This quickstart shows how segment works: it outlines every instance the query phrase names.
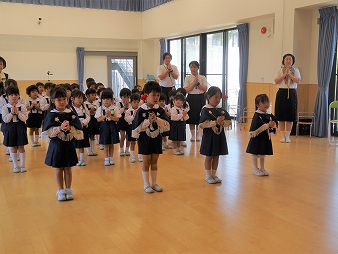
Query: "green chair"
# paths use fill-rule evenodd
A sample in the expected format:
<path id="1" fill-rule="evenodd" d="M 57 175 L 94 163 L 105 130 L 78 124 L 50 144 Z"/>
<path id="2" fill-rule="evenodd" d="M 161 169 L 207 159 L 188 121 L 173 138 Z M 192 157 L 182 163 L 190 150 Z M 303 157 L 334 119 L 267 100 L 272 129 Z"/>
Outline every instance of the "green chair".
<path id="1" fill-rule="evenodd" d="M 331 124 L 332 124 L 334 128 L 335 124 L 338 124 L 338 101 L 334 101 L 330 103 L 329 108 L 329 116 L 328 133 L 328 140 L 330 145 L 337 144 L 338 144 L 338 141 L 334 141 L 331 135 L 331 129 L 332 131 Z"/>

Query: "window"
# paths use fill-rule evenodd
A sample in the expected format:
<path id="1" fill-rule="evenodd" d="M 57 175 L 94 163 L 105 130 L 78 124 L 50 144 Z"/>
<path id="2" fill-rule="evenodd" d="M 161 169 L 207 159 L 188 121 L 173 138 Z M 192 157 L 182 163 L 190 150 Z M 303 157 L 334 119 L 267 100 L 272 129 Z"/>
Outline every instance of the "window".
<path id="1" fill-rule="evenodd" d="M 228 95 L 228 100 L 223 102 L 223 107 L 227 107 L 228 105 L 237 105 L 239 86 L 239 60 L 238 37 L 238 29 L 232 29 L 194 35 L 188 37 L 176 38 L 168 41 L 168 50 L 172 55 L 172 64 L 176 65 L 180 73 L 179 78 L 175 87 L 183 87 L 185 77 L 190 74 L 189 63 L 194 60 L 198 61 L 200 64 L 200 68 L 199 73 L 206 76 L 209 86 L 217 86 L 221 89 L 223 93 Z"/>

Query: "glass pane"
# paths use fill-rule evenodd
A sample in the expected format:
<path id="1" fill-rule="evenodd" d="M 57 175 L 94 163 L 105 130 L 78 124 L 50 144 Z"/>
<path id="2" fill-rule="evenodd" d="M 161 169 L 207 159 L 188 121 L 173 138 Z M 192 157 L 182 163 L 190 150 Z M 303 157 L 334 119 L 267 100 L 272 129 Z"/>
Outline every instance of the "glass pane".
<path id="1" fill-rule="evenodd" d="M 198 61 L 199 63 L 200 55 L 200 36 L 195 36 L 193 37 L 189 37 L 185 39 L 186 51 L 186 75 L 190 75 L 190 71 L 189 64 L 191 61 Z"/>
<path id="2" fill-rule="evenodd" d="M 222 92 L 222 75 L 206 75 L 207 80 L 208 84 L 208 87 L 212 86 L 216 86 L 220 88 Z M 222 105 L 222 101 L 221 99 L 220 105 Z"/>
<path id="3" fill-rule="evenodd" d="M 228 73 L 227 78 L 228 78 L 227 82 L 228 86 L 227 90 L 228 100 L 227 99 L 228 105 L 237 105 L 238 101 L 239 81 L 239 58 L 238 37 L 238 30 L 231 30 L 229 31 L 228 32 L 228 57 L 227 62 L 232 64 L 228 64 L 228 69 L 226 73 Z"/>
<path id="4" fill-rule="evenodd" d="M 112 89 L 114 93 L 114 96 L 119 97 L 120 90 L 123 88 L 127 88 L 131 90 L 134 88 L 134 78 L 133 63 L 133 59 L 119 59 L 113 58 L 115 59 L 111 59 L 112 67 L 111 66 L 112 76 Z"/>
<path id="5" fill-rule="evenodd" d="M 179 73 L 181 70 L 181 54 L 182 56 L 181 47 L 181 39 L 176 39 L 178 40 L 170 40 L 169 45 L 170 43 L 170 54 L 172 55 L 172 59 L 171 64 L 175 65 L 178 69 Z M 176 79 L 176 88 L 177 88 L 181 87 L 180 80 L 180 76 L 177 81 Z M 182 75 L 181 72 L 180 75 Z"/>
<path id="6" fill-rule="evenodd" d="M 210 34 L 207 35 L 207 74 L 222 74 L 223 72 L 223 34 L 221 31 L 220 33 L 216 33 Z"/>

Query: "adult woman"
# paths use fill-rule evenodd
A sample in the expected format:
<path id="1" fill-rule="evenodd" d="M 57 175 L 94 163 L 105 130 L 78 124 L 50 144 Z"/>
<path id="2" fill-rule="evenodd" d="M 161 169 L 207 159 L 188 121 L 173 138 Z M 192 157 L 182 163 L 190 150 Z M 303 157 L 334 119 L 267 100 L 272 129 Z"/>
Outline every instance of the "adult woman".
<path id="1" fill-rule="evenodd" d="M 157 72 L 157 77 L 158 77 L 160 81 L 159 83 L 161 87 L 162 93 L 166 94 L 167 98 L 170 98 L 169 97 L 168 94 L 170 90 L 174 89 L 175 85 L 175 80 L 177 80 L 179 75 L 178 69 L 175 65 L 171 65 L 172 55 L 167 52 L 163 54 L 163 59 L 164 63 L 158 67 Z M 168 103 L 168 99 L 167 99 L 167 103 Z"/>
<path id="2" fill-rule="evenodd" d="M 275 110 L 275 114 L 279 122 L 279 126 L 281 133 L 281 137 L 280 142 L 285 143 L 283 142 L 289 143 L 291 142 L 290 138 L 290 134 L 292 127 L 293 123 L 296 119 L 297 113 L 297 103 L 298 103 L 296 90 L 297 86 L 301 79 L 300 73 L 298 69 L 293 67 L 293 65 L 295 62 L 295 57 L 291 54 L 286 54 L 283 56 L 282 65 L 283 65 L 281 69 L 277 71 L 274 82 L 279 89 L 276 95 Z"/>
<path id="3" fill-rule="evenodd" d="M 188 104 L 189 102 L 190 109 L 188 113 L 189 119 L 186 121 L 190 128 L 191 134 L 191 141 L 200 141 L 200 137 L 198 136 L 197 127 L 199 123 L 200 113 L 202 108 L 205 104 L 205 99 L 204 94 L 208 88 L 206 77 L 198 74 L 199 68 L 199 64 L 196 60 L 189 63 L 191 74 L 185 78 L 184 87 L 188 94 L 187 99 Z"/>
<path id="4" fill-rule="evenodd" d="M 3 69 L 7 68 L 6 67 L 6 62 L 4 58 L 0 56 L 0 95 L 3 95 L 5 92 L 4 87 L 6 80 L 8 80 L 10 78 L 8 74 L 3 72 Z"/>

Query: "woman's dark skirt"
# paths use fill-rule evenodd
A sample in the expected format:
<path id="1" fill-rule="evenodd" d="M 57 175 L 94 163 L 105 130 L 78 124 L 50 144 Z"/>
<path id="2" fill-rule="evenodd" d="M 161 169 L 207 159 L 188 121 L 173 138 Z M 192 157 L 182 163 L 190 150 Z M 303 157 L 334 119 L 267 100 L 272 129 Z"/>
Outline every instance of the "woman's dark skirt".
<path id="1" fill-rule="evenodd" d="M 292 122 L 296 121 L 297 115 L 297 107 L 298 101 L 297 96 L 296 89 L 289 89 L 289 99 L 288 96 L 288 89 L 279 89 L 276 95 L 275 110 L 275 116 L 277 117 L 278 121 L 283 121 Z"/>
<path id="2" fill-rule="evenodd" d="M 190 108 L 189 113 L 188 111 L 189 119 L 185 122 L 188 124 L 198 125 L 199 124 L 200 114 L 202 107 L 205 105 L 206 101 L 204 93 L 202 94 L 188 94 L 187 99 L 186 99 L 189 104 Z"/>

